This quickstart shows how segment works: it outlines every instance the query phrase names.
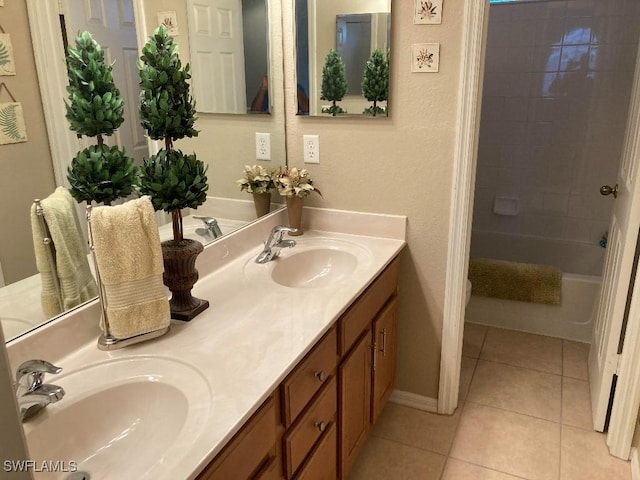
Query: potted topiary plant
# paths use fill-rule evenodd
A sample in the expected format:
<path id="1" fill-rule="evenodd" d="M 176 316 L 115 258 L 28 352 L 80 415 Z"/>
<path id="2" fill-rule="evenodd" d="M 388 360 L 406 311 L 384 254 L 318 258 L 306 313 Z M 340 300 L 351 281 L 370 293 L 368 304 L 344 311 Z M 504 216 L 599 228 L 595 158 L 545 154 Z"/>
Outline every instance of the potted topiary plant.
<path id="1" fill-rule="evenodd" d="M 364 109 L 363 113 L 374 116 L 378 114 L 386 114 L 386 110 L 379 106 L 377 102 L 387 101 L 389 88 L 389 67 L 388 58 L 377 48 L 367 62 L 363 73 L 362 88 L 363 95 L 368 101 L 373 102 L 373 105 Z"/>
<path id="2" fill-rule="evenodd" d="M 156 29 L 143 49 L 139 69 L 141 93 L 139 110 L 142 125 L 153 140 L 164 140 L 164 148 L 144 161 L 141 171 L 140 190 L 142 194 L 150 195 L 155 210 L 164 210 L 172 215 L 173 240 L 162 242 L 165 270 L 163 280 L 172 293 L 170 302 L 172 318 L 186 321 L 190 320 L 209 306 L 209 302 L 192 296 L 191 290 L 198 277 L 195 263 L 197 255 L 203 251 L 203 246 L 200 242 L 184 238 L 181 210 L 185 208 L 196 208 L 206 201 L 207 182 L 206 167 L 202 161 L 197 159 L 195 154 L 186 154 L 174 148 L 173 142 L 181 138 L 198 136 L 198 132 L 194 129 L 195 117 L 195 104 L 189 90 L 189 64 L 182 68 L 176 46 L 162 24 Z"/>
<path id="3" fill-rule="evenodd" d="M 279 167 L 275 169 L 269 170 L 259 165 L 250 166 L 246 164 L 244 177 L 235 182 L 240 187 L 241 191 L 246 191 L 253 195 L 257 218 L 269 213 L 271 204 L 271 191 L 276 188 L 274 180 L 279 175 L 281 170 Z"/>
<path id="4" fill-rule="evenodd" d="M 348 89 L 345 73 L 345 66 L 339 54 L 335 49 L 331 49 L 326 58 L 322 74 L 321 100 L 331 101 L 333 105 L 322 109 L 322 113 L 328 113 L 335 117 L 339 113 L 345 113 L 347 112 L 336 103 L 343 99 Z"/>
<path id="5" fill-rule="evenodd" d="M 76 48 L 69 46 L 67 50 L 68 87 L 69 101 L 66 105 L 66 117 L 70 124 L 70 129 L 80 136 L 96 137 L 98 143 L 79 152 L 68 168 L 67 177 L 71 186 L 70 193 L 78 203 L 83 201 L 103 203 L 108 206 L 116 199 L 130 195 L 136 182 L 137 170 L 133 163 L 133 159 L 129 157 L 118 147 L 105 145 L 103 135 L 110 136 L 123 123 L 123 100 L 113 81 L 111 66 L 105 64 L 103 49 L 92 37 L 90 33 L 85 31 L 79 34 L 76 39 Z"/>

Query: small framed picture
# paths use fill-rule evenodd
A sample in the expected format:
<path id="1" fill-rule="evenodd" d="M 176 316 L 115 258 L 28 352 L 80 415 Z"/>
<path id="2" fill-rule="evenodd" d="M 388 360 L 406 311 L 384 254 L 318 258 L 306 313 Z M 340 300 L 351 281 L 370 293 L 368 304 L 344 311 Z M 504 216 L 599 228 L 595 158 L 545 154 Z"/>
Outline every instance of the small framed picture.
<path id="1" fill-rule="evenodd" d="M 440 43 L 424 43 L 422 44 L 413 44 L 411 47 L 412 60 L 411 65 L 411 71 L 419 73 L 434 73 L 439 71 L 439 65 Z"/>
<path id="2" fill-rule="evenodd" d="M 166 11 L 157 13 L 158 25 L 164 25 L 167 29 L 167 34 L 171 36 L 175 36 L 179 35 L 178 30 L 177 15 L 175 11 Z"/>
<path id="3" fill-rule="evenodd" d="M 414 0 L 414 24 L 442 24 L 442 8 L 443 0 Z"/>

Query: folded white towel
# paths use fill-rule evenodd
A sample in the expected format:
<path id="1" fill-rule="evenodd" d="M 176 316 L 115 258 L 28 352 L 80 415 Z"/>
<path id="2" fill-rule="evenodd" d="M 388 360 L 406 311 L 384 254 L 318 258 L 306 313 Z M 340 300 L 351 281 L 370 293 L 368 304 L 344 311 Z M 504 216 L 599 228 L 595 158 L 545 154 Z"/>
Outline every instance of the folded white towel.
<path id="1" fill-rule="evenodd" d="M 97 266 L 103 287 L 108 320 L 112 336 L 122 339 L 161 329 L 168 326 L 170 322 L 170 310 L 166 291 L 163 285 L 162 276 L 164 269 L 159 233 L 154 210 L 149 197 L 145 196 L 118 206 L 94 207 L 91 216 L 91 228 Z"/>
<path id="2" fill-rule="evenodd" d="M 86 243 L 82 234 L 76 210 L 76 205 L 68 190 L 59 186 L 51 195 L 40 202 L 53 246 L 55 264 L 51 265 L 47 250 L 52 246 L 43 244 L 43 238 L 47 235 L 36 213 L 35 203 L 31 208 L 31 223 L 37 269 L 41 273 L 42 287 L 41 299 L 43 311 L 47 317 L 55 316 L 97 296 L 97 287 L 88 263 Z M 62 297 L 59 301 L 53 278 L 58 278 Z"/>

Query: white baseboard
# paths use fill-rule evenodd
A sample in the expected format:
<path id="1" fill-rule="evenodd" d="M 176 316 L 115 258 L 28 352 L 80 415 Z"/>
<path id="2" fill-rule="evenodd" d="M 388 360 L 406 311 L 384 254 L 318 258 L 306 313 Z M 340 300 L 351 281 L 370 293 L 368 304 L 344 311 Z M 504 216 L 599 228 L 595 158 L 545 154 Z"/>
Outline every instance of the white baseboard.
<path id="1" fill-rule="evenodd" d="M 409 392 L 394 390 L 391 395 L 389 401 L 401 405 L 425 411 L 433 413 L 438 413 L 438 399 L 423 396 Z M 638 480 L 640 480 L 639 476 Z"/>
<path id="2" fill-rule="evenodd" d="M 639 453 L 637 448 L 633 447 L 631 450 L 631 476 L 632 480 L 640 480 L 640 458 Z"/>

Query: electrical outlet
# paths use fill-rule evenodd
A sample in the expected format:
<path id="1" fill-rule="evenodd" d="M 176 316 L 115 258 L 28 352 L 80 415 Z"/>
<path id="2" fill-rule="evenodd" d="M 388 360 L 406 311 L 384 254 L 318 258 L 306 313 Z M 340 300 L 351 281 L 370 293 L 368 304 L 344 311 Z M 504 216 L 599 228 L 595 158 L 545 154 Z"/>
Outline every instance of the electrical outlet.
<path id="1" fill-rule="evenodd" d="M 271 152 L 270 133 L 256 133 L 255 137 L 256 143 L 256 160 L 271 160 Z"/>
<path id="2" fill-rule="evenodd" d="M 311 163 L 320 164 L 320 156 L 319 135 L 304 135 L 303 138 L 304 163 Z"/>

